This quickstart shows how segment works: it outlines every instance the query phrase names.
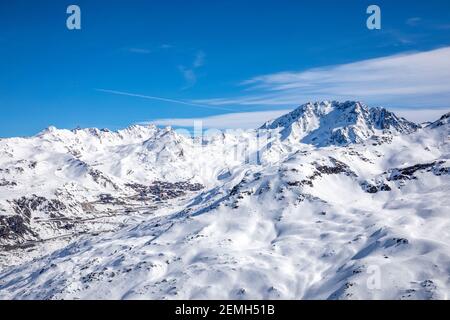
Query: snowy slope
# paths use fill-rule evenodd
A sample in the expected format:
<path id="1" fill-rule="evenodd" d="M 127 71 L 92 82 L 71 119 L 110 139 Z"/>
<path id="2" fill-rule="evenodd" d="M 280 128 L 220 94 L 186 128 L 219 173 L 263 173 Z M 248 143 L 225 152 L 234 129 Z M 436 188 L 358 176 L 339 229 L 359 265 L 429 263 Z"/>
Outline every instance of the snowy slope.
<path id="1" fill-rule="evenodd" d="M 68 131 L 51 128 L 33 138 L 0 140 L 0 183 L 0 204 L 0 239 L 4 242 L 0 287 L 0 299 L 184 299 L 213 298 L 261 299 L 350 299 L 373 298 L 404 299 L 448 299 L 450 295 L 450 201 L 447 196 L 450 189 L 450 155 L 448 114 L 424 129 L 383 109 L 369 108 L 358 102 L 321 102 L 307 104 L 280 118 L 265 124 L 262 131 L 232 132 L 209 137 L 200 143 L 171 130 L 136 126 L 116 132 L 91 129 Z M 22 216 L 24 230 L 4 220 Z M 49 226 L 40 221 L 50 219 L 57 221 Z M 64 228 L 60 221 L 72 224 L 72 228 Z M 54 236 L 69 235 L 67 239 Z"/>
<path id="2" fill-rule="evenodd" d="M 169 128 L 159 129 L 153 126 L 134 126 L 117 132 L 94 129 L 60 130 L 51 127 L 34 137 L 6 139 L 0 140 L 0 245 L 14 246 L 75 233 L 92 231 L 93 221 L 103 217 L 110 218 L 112 225 L 120 224 L 133 213 L 153 214 L 163 207 L 175 205 L 178 200 L 182 201 L 192 193 L 219 183 L 221 171 L 227 172 L 227 168 L 239 165 L 247 152 L 257 152 L 256 133 L 226 134 L 195 142 Z M 106 222 L 102 219 L 96 225 L 105 230 Z"/>

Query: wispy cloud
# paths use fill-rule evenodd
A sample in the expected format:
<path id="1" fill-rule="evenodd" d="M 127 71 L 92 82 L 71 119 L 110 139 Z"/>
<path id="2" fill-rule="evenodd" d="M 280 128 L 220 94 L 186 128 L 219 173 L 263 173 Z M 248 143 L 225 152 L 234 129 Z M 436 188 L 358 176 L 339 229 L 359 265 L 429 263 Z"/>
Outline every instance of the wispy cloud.
<path id="1" fill-rule="evenodd" d="M 406 24 L 410 26 L 417 26 L 422 20 L 422 18 L 418 17 L 412 17 L 406 20 Z"/>
<path id="2" fill-rule="evenodd" d="M 173 99 L 155 96 L 152 96 L 140 94 L 126 92 L 114 90 L 104 89 L 95 89 L 95 91 L 112 94 L 125 96 L 134 97 L 145 99 L 171 103 L 184 105 L 196 107 L 207 109 L 221 110 L 226 111 L 232 111 L 232 109 L 204 104 L 188 101 Z"/>
<path id="3" fill-rule="evenodd" d="M 127 51 L 132 53 L 141 54 L 148 54 L 152 53 L 152 50 L 144 48 L 128 48 Z"/>
<path id="4" fill-rule="evenodd" d="M 193 64 L 193 68 L 198 68 L 203 66 L 205 62 L 205 53 L 202 51 L 198 51 L 195 57 L 195 59 Z"/>
<path id="5" fill-rule="evenodd" d="M 450 111 L 450 107 L 448 108 L 437 108 L 415 109 L 410 108 L 406 109 L 405 108 L 399 109 L 394 109 L 390 110 L 398 115 L 416 123 L 431 122 L 438 120 L 440 117 Z"/>
<path id="6" fill-rule="evenodd" d="M 174 46 L 170 44 L 162 44 L 158 47 L 161 49 L 170 49 L 174 48 Z"/>
<path id="7" fill-rule="evenodd" d="M 411 17 L 411 18 L 406 19 L 405 24 L 411 27 L 421 27 L 422 30 L 428 30 L 428 33 L 424 33 L 425 36 L 430 36 L 429 32 L 438 30 L 443 31 L 448 30 L 450 29 L 450 25 L 449 23 L 441 22 L 436 22 L 438 21 L 428 19 L 424 19 L 420 17 Z"/>
<path id="8" fill-rule="evenodd" d="M 167 50 L 175 48 L 174 47 L 174 46 L 170 44 L 152 45 L 141 45 L 143 44 L 136 46 L 125 47 L 120 50 L 122 50 L 129 53 L 138 54 L 148 54 L 155 53 L 159 51 Z"/>
<path id="9" fill-rule="evenodd" d="M 416 52 L 390 56 L 351 63 L 318 68 L 301 71 L 288 71 L 254 77 L 241 83 L 245 87 L 245 91 L 238 96 L 203 100 L 197 100 L 196 103 L 205 103 L 211 105 L 294 105 L 313 100 L 362 100 L 370 104 L 385 104 L 392 107 L 438 107 L 450 105 L 450 47 L 424 52 Z"/>
<path id="10" fill-rule="evenodd" d="M 180 65 L 179 68 L 179 69 L 182 74 L 185 81 L 185 85 L 184 85 L 183 89 L 186 89 L 191 87 L 195 85 L 197 81 L 197 77 L 194 71 L 194 69 L 187 68 L 184 66 Z"/>
<path id="11" fill-rule="evenodd" d="M 197 81 L 197 77 L 196 70 L 204 65 L 206 56 L 204 52 L 202 51 L 198 51 L 195 56 L 192 66 L 188 67 L 181 65 L 180 64 L 179 69 L 183 76 L 186 82 L 185 86 L 182 88 L 185 89 L 189 88 L 195 85 Z"/>
<path id="12" fill-rule="evenodd" d="M 194 122 L 201 121 L 203 128 L 208 129 L 208 128 L 221 129 L 254 129 L 259 127 L 267 121 L 278 117 L 291 111 L 291 110 L 283 109 L 285 110 L 277 110 L 252 112 L 231 113 L 201 118 L 183 118 L 161 119 L 145 122 L 147 125 L 148 123 L 163 126 L 185 127 L 189 128 L 194 126 Z"/>

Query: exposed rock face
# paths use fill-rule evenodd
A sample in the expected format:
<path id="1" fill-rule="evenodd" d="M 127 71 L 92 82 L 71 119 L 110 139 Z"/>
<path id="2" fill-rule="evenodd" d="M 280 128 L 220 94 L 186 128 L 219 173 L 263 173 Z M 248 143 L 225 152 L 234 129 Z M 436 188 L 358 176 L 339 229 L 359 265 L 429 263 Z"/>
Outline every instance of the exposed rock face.
<path id="1" fill-rule="evenodd" d="M 0 238 L 9 240 L 14 241 L 25 238 L 33 238 L 37 236 L 31 229 L 29 223 L 29 218 L 25 216 L 25 217 L 18 215 L 12 216 L 0 216 Z"/>
<path id="2" fill-rule="evenodd" d="M 392 190 L 390 186 L 389 185 L 384 183 L 372 184 L 370 182 L 366 182 L 366 181 L 362 183 L 361 184 L 362 189 L 368 193 L 373 193 L 371 194 L 377 193 L 381 191 L 390 191 Z"/>
<path id="3" fill-rule="evenodd" d="M 58 216 L 58 213 L 66 209 L 65 204 L 58 200 L 54 199 L 49 200 L 44 197 L 33 195 L 30 198 L 24 197 L 19 199 L 13 200 L 13 207 L 16 213 L 20 215 L 24 215 L 30 218 L 33 211 L 40 211 L 44 213 L 49 215 L 50 217 L 54 217 Z"/>
<path id="4" fill-rule="evenodd" d="M 387 181 L 407 180 L 418 179 L 414 174 L 417 172 L 424 172 L 422 171 L 432 172 L 436 175 L 448 174 L 449 170 L 449 167 L 442 166 L 447 162 L 443 161 L 437 161 L 437 162 L 418 164 L 411 166 L 403 168 L 397 168 L 388 170 L 388 174 Z"/>
<path id="5" fill-rule="evenodd" d="M 1 179 L 0 182 L 0 187 L 11 186 L 17 186 L 17 183 L 14 181 L 9 181 L 5 179 Z"/>

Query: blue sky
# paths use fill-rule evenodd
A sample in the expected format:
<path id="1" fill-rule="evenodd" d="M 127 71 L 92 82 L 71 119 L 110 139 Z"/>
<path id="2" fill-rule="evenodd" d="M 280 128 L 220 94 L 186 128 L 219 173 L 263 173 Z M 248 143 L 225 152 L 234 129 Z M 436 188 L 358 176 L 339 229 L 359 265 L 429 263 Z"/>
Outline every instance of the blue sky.
<path id="1" fill-rule="evenodd" d="M 172 0 L 156 1 L 44 0 L 38 1 L 17 0 L 0 2 L 0 137 L 32 135 L 50 125 L 63 128 L 86 127 L 105 127 L 116 129 L 135 123 L 158 121 L 169 123 L 171 119 L 190 118 L 216 117 L 222 114 L 261 111 L 266 115 L 274 110 L 286 110 L 309 100 L 357 98 L 371 104 L 397 108 L 444 108 L 450 106 L 449 72 L 450 18 L 450 2 L 446 0 L 406 1 L 369 1 L 357 0 L 335 1 L 296 1 L 240 0 L 220 1 Z M 380 5 L 382 14 L 382 30 L 366 29 L 366 8 L 371 4 Z M 66 27 L 66 7 L 71 4 L 80 5 L 82 30 L 69 31 Z M 369 79 L 364 74 L 379 75 Z"/>

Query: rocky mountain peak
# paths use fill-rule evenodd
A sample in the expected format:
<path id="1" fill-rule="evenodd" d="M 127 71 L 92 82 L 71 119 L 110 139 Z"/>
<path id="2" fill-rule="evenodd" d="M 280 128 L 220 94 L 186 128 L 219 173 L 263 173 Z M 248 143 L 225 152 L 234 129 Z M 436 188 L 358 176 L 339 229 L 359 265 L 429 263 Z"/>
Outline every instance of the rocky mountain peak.
<path id="1" fill-rule="evenodd" d="M 440 119 L 428 125 L 428 127 L 433 128 L 435 128 L 440 127 L 449 123 L 450 116 L 450 112 L 449 112 L 445 114 L 440 118 Z"/>
<path id="2" fill-rule="evenodd" d="M 339 145 L 343 145 L 361 142 L 376 134 L 398 134 L 396 133 L 408 134 L 417 130 L 419 126 L 402 118 L 383 108 L 370 108 L 361 102 L 355 101 L 337 102 L 339 101 L 324 101 L 304 104 L 293 111 L 272 121 L 266 123 L 260 128 L 265 129 L 278 129 L 283 140 L 290 139 L 318 146 Z"/>

